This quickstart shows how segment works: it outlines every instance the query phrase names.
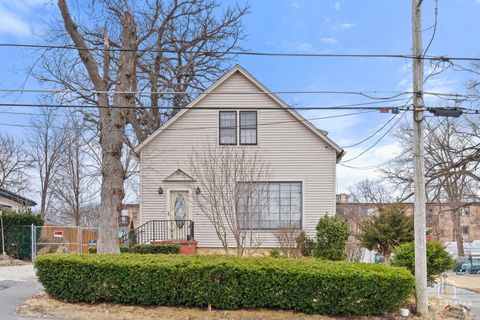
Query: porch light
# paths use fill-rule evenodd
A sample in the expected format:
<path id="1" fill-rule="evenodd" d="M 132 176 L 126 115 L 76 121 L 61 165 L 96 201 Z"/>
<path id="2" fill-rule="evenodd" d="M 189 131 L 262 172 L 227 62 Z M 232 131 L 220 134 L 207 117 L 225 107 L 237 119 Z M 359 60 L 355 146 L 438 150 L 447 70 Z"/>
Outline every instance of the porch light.
<path id="1" fill-rule="evenodd" d="M 195 190 L 195 192 L 197 195 L 201 193 L 201 189 L 198 187 L 196 187 Z"/>
<path id="2" fill-rule="evenodd" d="M 161 195 L 163 194 L 163 189 L 164 188 L 160 187 L 158 189 L 158 194 Z"/>

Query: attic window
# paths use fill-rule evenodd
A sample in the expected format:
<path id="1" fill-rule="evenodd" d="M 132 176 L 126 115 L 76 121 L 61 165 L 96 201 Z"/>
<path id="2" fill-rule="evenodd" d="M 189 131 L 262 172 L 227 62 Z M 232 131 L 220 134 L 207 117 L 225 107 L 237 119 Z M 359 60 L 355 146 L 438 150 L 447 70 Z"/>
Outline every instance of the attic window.
<path id="1" fill-rule="evenodd" d="M 236 145 L 237 143 L 237 111 L 220 111 L 219 114 L 219 143 L 222 145 Z"/>
<path id="2" fill-rule="evenodd" d="M 240 145 L 257 145 L 257 111 L 240 111 Z"/>

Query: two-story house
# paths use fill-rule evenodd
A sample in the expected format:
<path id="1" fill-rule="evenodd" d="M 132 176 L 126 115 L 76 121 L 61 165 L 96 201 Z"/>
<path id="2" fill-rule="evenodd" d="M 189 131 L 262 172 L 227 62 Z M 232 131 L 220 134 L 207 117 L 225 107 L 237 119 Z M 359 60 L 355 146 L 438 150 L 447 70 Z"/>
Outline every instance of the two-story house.
<path id="1" fill-rule="evenodd" d="M 255 235 L 262 238 L 261 246 L 265 248 L 277 247 L 274 235 L 275 229 L 284 221 L 289 221 L 312 237 L 316 234 L 315 227 L 321 217 L 335 214 L 336 165 L 343 155 L 343 150 L 327 136 L 327 132 L 320 130 L 269 90 L 242 67 L 237 65 L 138 146 L 136 150 L 140 157 L 140 224 L 150 224 L 149 230 L 139 230 L 142 234 L 155 233 L 143 241 L 159 240 L 163 231 L 161 220 L 174 220 L 179 218 L 174 211 L 180 210 L 185 220 L 194 221 L 194 236 L 199 248 L 221 248 L 220 244 L 210 220 L 205 217 L 194 200 L 195 192 L 202 192 L 196 185 L 196 178 L 191 167 L 191 150 L 199 152 L 206 141 L 217 148 L 254 148 L 269 165 L 268 191 L 265 197 L 275 199 L 275 203 L 257 209 L 263 220 L 254 226 Z M 185 228 L 191 225 L 179 224 L 170 224 L 170 228 Z M 193 235 L 193 230 L 183 234 L 190 239 Z M 170 234 L 179 234 L 169 229 Z"/>

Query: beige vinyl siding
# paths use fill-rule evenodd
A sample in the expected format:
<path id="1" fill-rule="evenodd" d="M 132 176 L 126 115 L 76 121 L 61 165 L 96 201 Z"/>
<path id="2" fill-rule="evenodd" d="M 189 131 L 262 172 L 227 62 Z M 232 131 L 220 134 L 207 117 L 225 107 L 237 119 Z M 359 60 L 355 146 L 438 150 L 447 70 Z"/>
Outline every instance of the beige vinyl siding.
<path id="1" fill-rule="evenodd" d="M 263 158 L 270 166 L 270 181 L 301 181 L 303 190 L 302 213 L 302 222 L 305 232 L 314 237 L 316 224 L 321 216 L 335 213 L 335 178 L 336 152 L 320 137 L 267 95 L 261 94 L 230 94 L 226 95 L 212 94 L 204 98 L 197 106 L 229 109 L 248 108 L 276 107 L 280 110 L 258 110 L 258 145 L 249 148 L 258 148 Z M 155 219 L 167 219 L 166 194 L 168 189 L 186 187 L 181 183 L 167 183 L 162 181 L 178 168 L 191 175 L 189 157 L 194 147 L 199 148 L 206 142 L 218 144 L 218 110 L 192 109 L 185 113 L 159 135 L 141 149 L 140 173 L 141 195 L 140 215 L 142 223 Z M 191 206 L 195 225 L 195 238 L 198 242 L 199 247 L 221 247 L 211 224 L 192 202 Z M 240 72 L 235 72 L 218 87 L 213 92 L 262 92 L 259 88 Z M 276 243 L 273 233 L 262 231 L 262 247 L 274 247 Z M 164 188 L 164 195 L 158 195 L 158 187 Z"/>

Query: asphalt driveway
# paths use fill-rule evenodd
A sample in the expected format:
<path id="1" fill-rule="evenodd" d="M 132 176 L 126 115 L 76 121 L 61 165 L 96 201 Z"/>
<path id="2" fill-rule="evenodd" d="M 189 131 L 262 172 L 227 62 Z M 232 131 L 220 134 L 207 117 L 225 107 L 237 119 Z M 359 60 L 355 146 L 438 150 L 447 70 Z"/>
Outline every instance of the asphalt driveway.
<path id="1" fill-rule="evenodd" d="M 20 266 L 6 266 L 0 267 L 0 319 L 5 320 L 20 320 L 27 319 L 32 320 L 35 318 L 27 318 L 17 317 L 15 314 L 17 307 L 27 299 L 41 290 L 41 286 L 38 282 L 32 265 L 24 265 Z"/>

